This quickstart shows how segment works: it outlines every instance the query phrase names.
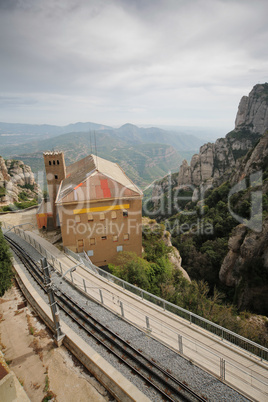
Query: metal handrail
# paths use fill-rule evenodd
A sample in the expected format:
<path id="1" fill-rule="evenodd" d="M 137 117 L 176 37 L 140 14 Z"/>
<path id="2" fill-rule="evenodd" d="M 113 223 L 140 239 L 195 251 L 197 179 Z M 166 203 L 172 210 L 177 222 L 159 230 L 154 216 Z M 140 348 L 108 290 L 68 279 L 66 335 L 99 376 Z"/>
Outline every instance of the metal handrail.
<path id="1" fill-rule="evenodd" d="M 97 270 L 98 274 L 117 284 L 123 288 L 129 290 L 136 295 L 139 293 L 141 298 L 145 300 L 147 295 L 151 302 L 159 306 L 160 305 L 165 310 L 167 310 L 167 306 L 171 307 L 174 314 L 181 316 L 180 314 L 176 314 L 177 311 L 183 313 L 183 318 L 196 325 L 202 328 L 206 327 L 205 329 L 214 334 L 216 333 L 205 326 L 199 325 L 194 319 L 211 327 L 217 330 L 221 334 L 215 334 L 223 340 L 224 339 L 239 347 L 252 353 L 260 357 L 261 359 L 268 360 L 268 350 L 267 348 L 236 333 L 210 321 L 209 320 L 187 310 L 181 307 L 171 303 L 142 289 L 127 282 L 107 272 L 96 266 L 91 262 L 87 264 L 87 262 L 83 256 L 75 253 L 66 247 L 65 252 L 78 260 L 83 259 L 86 266 L 92 269 L 90 265 L 94 265 L 94 271 Z M 249 349 L 244 346 L 250 345 Z M 233 340 L 238 340 L 238 342 L 234 342 Z"/>

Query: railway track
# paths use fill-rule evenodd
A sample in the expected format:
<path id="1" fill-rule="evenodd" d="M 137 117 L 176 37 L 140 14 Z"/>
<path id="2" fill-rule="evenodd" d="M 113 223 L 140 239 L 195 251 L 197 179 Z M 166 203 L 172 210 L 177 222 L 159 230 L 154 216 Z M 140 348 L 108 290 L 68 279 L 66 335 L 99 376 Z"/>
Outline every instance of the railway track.
<path id="1" fill-rule="evenodd" d="M 132 373 L 140 377 L 149 387 L 153 387 L 159 394 L 162 400 L 167 401 L 206 401 L 206 399 L 196 393 L 184 383 L 175 378 L 169 370 L 166 370 L 148 356 L 145 356 L 144 352 L 135 348 L 127 341 L 94 318 L 86 309 L 82 307 L 72 298 L 67 294 L 57 287 L 55 294 L 58 306 L 81 328 L 91 337 L 92 337 L 112 354 L 116 356 L 120 364 L 124 364 L 128 366 Z M 44 276 L 40 267 L 25 250 L 9 237 L 5 236 L 11 247 L 19 258 L 42 289 L 46 292 L 46 288 L 44 285 Z"/>

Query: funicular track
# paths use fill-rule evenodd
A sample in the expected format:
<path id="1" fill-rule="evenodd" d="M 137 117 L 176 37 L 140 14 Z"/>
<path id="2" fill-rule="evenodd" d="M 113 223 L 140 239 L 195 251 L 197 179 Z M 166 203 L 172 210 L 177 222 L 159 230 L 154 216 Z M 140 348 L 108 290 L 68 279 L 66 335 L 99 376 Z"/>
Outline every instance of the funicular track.
<path id="1" fill-rule="evenodd" d="M 120 364 L 124 364 L 128 366 L 133 373 L 141 378 L 149 387 L 153 387 L 159 394 L 163 401 L 206 401 L 205 398 L 197 394 L 185 384 L 179 380 L 148 356 L 145 356 L 144 353 L 133 347 L 118 334 L 114 332 L 97 320 L 74 300 L 68 294 L 64 293 L 61 289 L 57 288 L 55 294 L 59 307 L 91 337 L 104 346 L 109 352 L 116 356 Z M 6 240 L 40 287 L 46 292 L 44 284 L 44 276 L 40 267 L 25 250 L 9 237 L 5 235 Z"/>

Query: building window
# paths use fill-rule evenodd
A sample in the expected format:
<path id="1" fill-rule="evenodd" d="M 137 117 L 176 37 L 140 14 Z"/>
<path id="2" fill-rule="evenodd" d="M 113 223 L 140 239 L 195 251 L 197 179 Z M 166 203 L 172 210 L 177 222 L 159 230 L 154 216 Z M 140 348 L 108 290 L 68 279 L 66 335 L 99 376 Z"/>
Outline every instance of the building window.
<path id="1" fill-rule="evenodd" d="M 95 238 L 90 238 L 90 245 L 95 245 Z"/>
<path id="2" fill-rule="evenodd" d="M 57 165 L 61 164 L 60 163 L 58 159 L 57 161 Z"/>
<path id="3" fill-rule="evenodd" d="M 123 251 L 123 246 L 117 246 L 117 252 Z"/>
<path id="4" fill-rule="evenodd" d="M 129 234 L 124 234 L 123 238 L 125 239 L 123 240 L 129 240 Z"/>
<path id="5" fill-rule="evenodd" d="M 78 239 L 78 248 L 83 248 L 84 246 L 84 240 L 82 239 Z"/>
<path id="6" fill-rule="evenodd" d="M 111 213 L 111 217 L 112 219 L 116 219 L 117 217 L 116 211 L 112 211 Z"/>
<path id="7" fill-rule="evenodd" d="M 51 161 L 49 161 L 49 165 L 51 165 Z"/>
<path id="8" fill-rule="evenodd" d="M 58 179 L 58 175 L 55 175 L 55 179 Z"/>
<path id="9" fill-rule="evenodd" d="M 123 210 L 123 216 L 127 217 L 128 215 L 128 211 L 127 210 Z"/>
<path id="10" fill-rule="evenodd" d="M 88 213 L 88 215 L 87 213 L 88 221 L 93 221 L 93 214 L 92 213 Z"/>
<path id="11" fill-rule="evenodd" d="M 119 236 L 115 235 L 113 237 L 113 242 L 117 242 L 118 241 L 118 237 Z"/>
<path id="12" fill-rule="evenodd" d="M 94 251 L 92 250 L 88 250 L 87 252 L 88 256 L 93 256 L 94 255 Z"/>
<path id="13" fill-rule="evenodd" d="M 80 223 L 81 221 L 80 215 L 75 215 L 75 221 L 76 223 Z"/>
<path id="14" fill-rule="evenodd" d="M 55 165 L 55 160 L 53 160 L 53 165 Z"/>
<path id="15" fill-rule="evenodd" d="M 105 214 L 104 213 L 100 213 L 100 220 L 105 220 Z"/>
<path id="16" fill-rule="evenodd" d="M 102 240 L 106 240 L 107 238 L 107 236 L 102 236 L 101 238 Z"/>

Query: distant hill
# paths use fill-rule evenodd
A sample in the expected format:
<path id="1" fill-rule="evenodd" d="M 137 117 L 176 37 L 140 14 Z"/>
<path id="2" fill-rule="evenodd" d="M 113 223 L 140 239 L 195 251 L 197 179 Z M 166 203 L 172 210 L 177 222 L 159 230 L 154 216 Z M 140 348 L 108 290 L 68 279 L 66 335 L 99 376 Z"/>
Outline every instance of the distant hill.
<path id="1" fill-rule="evenodd" d="M 156 179 L 166 175 L 169 171 L 173 172 L 178 170 L 183 158 L 187 158 L 197 151 L 203 141 L 195 136 L 179 134 L 154 127 L 148 128 L 140 128 L 131 124 L 126 124 L 117 129 L 93 123 L 78 123 L 64 127 L 50 126 L 9 125 L 10 134 L 16 134 L 16 130 L 20 137 L 19 142 L 15 135 L 3 136 L 5 122 L 0 124 L 0 133 L 2 138 L 9 138 L 10 143 L 0 141 L 0 154 L 6 158 L 20 159 L 32 167 L 34 172 L 43 169 L 42 151 L 49 150 L 64 150 L 67 164 L 80 159 L 92 152 L 96 153 L 95 142 L 97 147 L 97 155 L 118 163 L 122 166 L 131 179 L 140 186 L 144 186 Z M 55 136 L 56 131 L 63 131 L 72 128 L 74 131 Z M 30 142 L 27 136 L 32 136 Z M 7 135 L 8 124 L 5 132 Z M 80 127 L 81 131 L 77 131 Z"/>
<path id="2" fill-rule="evenodd" d="M 65 126 L 47 125 L 48 124 L 38 125 L 27 124 L 13 123 L 8 123 L 0 122 L 0 135 L 1 147 L 5 145 L 16 145 L 31 141 L 40 139 L 49 138 L 62 134 L 72 132 L 77 132 L 95 130 L 109 129 L 111 127 L 103 125 L 90 122 L 84 123 L 79 122 L 74 124 L 70 124 Z"/>

